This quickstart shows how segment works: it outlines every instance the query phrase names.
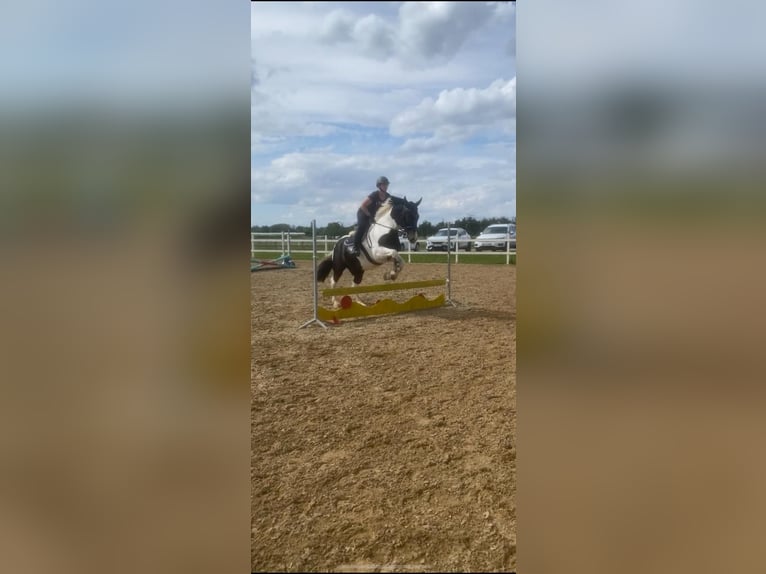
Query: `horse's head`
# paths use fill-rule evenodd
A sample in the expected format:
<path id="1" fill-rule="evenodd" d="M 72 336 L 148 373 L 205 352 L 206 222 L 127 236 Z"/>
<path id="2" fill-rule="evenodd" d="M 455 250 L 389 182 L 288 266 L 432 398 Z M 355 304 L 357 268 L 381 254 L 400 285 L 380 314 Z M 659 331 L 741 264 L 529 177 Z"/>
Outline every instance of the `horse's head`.
<path id="1" fill-rule="evenodd" d="M 417 239 L 417 229 L 419 217 L 418 207 L 422 200 L 422 198 L 415 202 L 408 201 L 406 196 L 403 198 L 392 198 L 393 202 L 393 206 L 391 214 L 398 227 L 406 232 L 409 240 L 414 243 Z"/>

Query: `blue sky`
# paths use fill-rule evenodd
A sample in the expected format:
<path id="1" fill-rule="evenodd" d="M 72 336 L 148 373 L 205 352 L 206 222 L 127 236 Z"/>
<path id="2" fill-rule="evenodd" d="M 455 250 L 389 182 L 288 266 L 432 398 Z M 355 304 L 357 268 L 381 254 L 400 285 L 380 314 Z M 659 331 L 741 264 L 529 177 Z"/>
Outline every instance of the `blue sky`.
<path id="1" fill-rule="evenodd" d="M 283 223 L 308 226 L 313 218 L 321 226 L 336 220 L 348 226 L 355 224 L 355 213 L 364 196 L 374 190 L 377 177 L 384 174 L 391 180 L 390 194 L 422 200 L 421 219 L 436 222 L 470 216 L 478 218 L 516 215 L 516 5 L 508 2 L 255 2 L 251 3 L 252 67 L 251 104 L 251 225 Z"/>

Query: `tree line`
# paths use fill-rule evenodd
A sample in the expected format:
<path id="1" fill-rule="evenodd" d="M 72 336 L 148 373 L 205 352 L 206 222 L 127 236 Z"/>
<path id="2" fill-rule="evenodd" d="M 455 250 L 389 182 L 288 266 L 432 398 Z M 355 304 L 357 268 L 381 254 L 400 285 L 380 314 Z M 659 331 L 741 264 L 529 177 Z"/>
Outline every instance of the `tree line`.
<path id="1" fill-rule="evenodd" d="M 463 228 L 473 237 L 477 236 L 489 225 L 500 223 L 516 223 L 516 217 L 509 218 L 505 217 L 477 219 L 471 216 L 451 222 L 451 226 Z M 305 233 L 307 237 L 311 235 L 311 226 L 295 226 L 282 223 L 271 225 L 251 226 L 251 232 L 270 233 L 288 232 L 295 233 Z M 332 222 L 324 227 L 317 227 L 317 236 L 340 237 L 353 230 L 354 226 L 347 226 L 337 222 Z M 441 221 L 434 223 L 423 221 L 418 225 L 418 236 L 424 238 L 434 234 L 439 229 L 447 227 L 447 222 Z"/>

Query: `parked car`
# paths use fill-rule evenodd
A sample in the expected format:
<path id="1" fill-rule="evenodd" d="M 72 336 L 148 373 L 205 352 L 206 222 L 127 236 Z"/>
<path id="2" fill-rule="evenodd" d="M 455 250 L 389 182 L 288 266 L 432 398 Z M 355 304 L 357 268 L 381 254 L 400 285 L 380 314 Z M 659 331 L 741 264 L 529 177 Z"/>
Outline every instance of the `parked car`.
<path id="1" fill-rule="evenodd" d="M 516 249 L 516 226 L 513 224 L 492 224 L 485 228 L 479 236 L 475 239 L 474 243 L 476 251 L 489 250 L 501 250 L 506 251 L 508 241 L 512 249 Z"/>
<path id="2" fill-rule="evenodd" d="M 406 233 L 402 230 L 399 235 L 399 239 L 401 246 L 401 252 L 414 251 L 418 251 L 418 247 L 419 241 L 416 240 L 412 245 Z"/>
<path id="3" fill-rule="evenodd" d="M 456 245 L 460 250 L 471 251 L 471 243 L 472 239 L 469 233 L 463 228 L 454 227 L 449 229 L 450 237 L 450 250 L 456 250 Z M 427 251 L 440 250 L 447 251 L 447 240 L 448 228 L 443 228 L 438 230 L 436 234 L 427 238 L 427 243 L 426 247 Z"/>

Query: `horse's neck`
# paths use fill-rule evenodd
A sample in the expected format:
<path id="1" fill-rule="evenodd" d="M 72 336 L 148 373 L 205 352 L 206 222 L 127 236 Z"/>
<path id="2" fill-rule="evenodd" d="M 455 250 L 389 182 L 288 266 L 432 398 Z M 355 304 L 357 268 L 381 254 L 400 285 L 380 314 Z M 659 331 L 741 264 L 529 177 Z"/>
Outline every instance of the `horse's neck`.
<path id="1" fill-rule="evenodd" d="M 392 216 L 392 204 L 383 204 L 379 209 L 375 217 L 374 224 L 371 225 L 367 235 L 371 239 L 374 244 L 384 235 L 388 233 L 392 230 L 398 230 L 398 225 Z"/>
<path id="2" fill-rule="evenodd" d="M 376 217 L 375 222 L 382 226 L 389 228 L 397 229 L 397 224 L 392 215 L 392 209 L 387 210 L 382 212 Z"/>

